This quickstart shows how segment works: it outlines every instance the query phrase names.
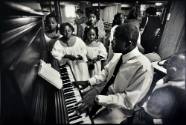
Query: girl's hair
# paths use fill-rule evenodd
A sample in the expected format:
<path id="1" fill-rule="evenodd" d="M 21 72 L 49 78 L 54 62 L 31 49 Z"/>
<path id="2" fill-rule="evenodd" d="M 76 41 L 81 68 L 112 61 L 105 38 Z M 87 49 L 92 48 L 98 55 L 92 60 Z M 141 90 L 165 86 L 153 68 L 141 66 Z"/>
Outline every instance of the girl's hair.
<path id="1" fill-rule="evenodd" d="M 69 26 L 71 28 L 72 32 L 74 32 L 74 28 L 70 23 L 66 22 L 67 23 L 63 23 L 61 24 L 59 29 L 61 34 L 62 34 L 65 28 L 65 26 Z"/>
<path id="2" fill-rule="evenodd" d="M 96 40 L 98 37 L 98 28 L 96 27 L 91 27 L 93 26 L 89 27 L 90 28 L 86 27 L 85 30 L 84 34 L 85 32 L 84 37 L 85 42 L 86 41 L 88 37 L 88 34 L 90 30 L 94 30 L 96 34 Z"/>
<path id="3" fill-rule="evenodd" d="M 124 14 L 121 13 L 117 13 L 114 17 L 113 24 L 112 22 L 112 27 L 116 25 L 120 25 L 120 16 Z"/>

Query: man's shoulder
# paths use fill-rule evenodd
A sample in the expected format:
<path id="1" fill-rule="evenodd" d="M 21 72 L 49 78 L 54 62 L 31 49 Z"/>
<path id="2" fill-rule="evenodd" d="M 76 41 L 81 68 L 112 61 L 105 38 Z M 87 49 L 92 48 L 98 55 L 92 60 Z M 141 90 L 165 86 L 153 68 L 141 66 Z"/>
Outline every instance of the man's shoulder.
<path id="1" fill-rule="evenodd" d="M 136 63 L 137 61 L 138 65 L 143 66 L 144 69 L 149 69 L 150 68 L 151 70 L 152 66 L 152 65 L 150 61 L 145 55 L 141 54 L 138 56 L 137 55 Z"/>

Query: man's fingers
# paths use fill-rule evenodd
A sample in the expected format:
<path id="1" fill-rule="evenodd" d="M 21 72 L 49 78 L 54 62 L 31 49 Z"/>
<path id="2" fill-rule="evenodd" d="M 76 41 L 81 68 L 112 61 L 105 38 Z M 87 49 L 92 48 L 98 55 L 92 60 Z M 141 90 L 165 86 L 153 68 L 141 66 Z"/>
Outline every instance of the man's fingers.
<path id="1" fill-rule="evenodd" d="M 78 87 L 78 83 L 76 82 L 71 82 L 75 85 L 74 86 Z"/>
<path id="2" fill-rule="evenodd" d="M 80 101 L 76 103 L 75 106 L 79 107 L 83 102 L 84 101 Z"/>
<path id="3" fill-rule="evenodd" d="M 87 108 L 88 107 L 87 104 L 82 101 L 80 101 L 74 105 L 77 106 L 76 113 L 79 115 L 84 112 Z"/>
<path id="4" fill-rule="evenodd" d="M 92 88 L 89 86 L 87 87 L 86 88 L 81 90 L 81 93 L 84 94 L 90 90 Z"/>

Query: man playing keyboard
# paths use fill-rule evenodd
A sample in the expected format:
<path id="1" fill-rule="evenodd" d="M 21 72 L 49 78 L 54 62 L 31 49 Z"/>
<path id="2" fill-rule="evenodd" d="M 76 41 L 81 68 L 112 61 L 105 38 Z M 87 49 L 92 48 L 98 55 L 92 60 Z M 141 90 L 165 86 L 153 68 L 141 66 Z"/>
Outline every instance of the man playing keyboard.
<path id="1" fill-rule="evenodd" d="M 138 102 L 145 96 L 149 89 L 151 85 L 153 77 L 153 69 L 151 63 L 142 53 L 141 54 L 136 46 L 139 32 L 137 28 L 133 25 L 129 24 L 123 24 L 125 25 L 118 26 L 115 31 L 114 38 L 112 45 L 113 51 L 116 53 L 110 62 L 108 63 L 100 74 L 94 76 L 87 81 L 83 81 L 75 82 L 75 86 L 81 86 L 81 89 L 86 89 L 88 86 L 93 88 L 85 94 L 83 103 L 78 106 L 81 111 L 86 106 L 90 108 L 94 104 L 95 96 L 96 98 L 96 103 L 106 108 L 100 113 L 102 114 L 97 116 L 94 120 L 95 123 L 119 123 L 123 120 L 130 116 L 133 109 Z M 98 95 L 103 93 L 105 95 Z M 101 91 L 100 88 L 104 88 Z M 94 108 L 91 110 L 95 110 Z M 95 114 L 90 114 L 93 115 Z"/>

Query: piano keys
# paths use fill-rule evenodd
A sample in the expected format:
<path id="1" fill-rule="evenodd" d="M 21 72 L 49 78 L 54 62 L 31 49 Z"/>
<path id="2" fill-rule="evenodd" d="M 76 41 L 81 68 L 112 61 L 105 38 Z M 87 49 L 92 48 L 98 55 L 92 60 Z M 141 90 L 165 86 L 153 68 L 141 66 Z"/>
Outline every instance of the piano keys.
<path id="1" fill-rule="evenodd" d="M 66 124 L 78 124 L 76 123 L 85 124 L 91 124 L 92 122 L 90 118 L 87 114 L 86 112 L 85 112 L 81 114 L 77 114 L 76 109 L 77 109 L 76 104 L 78 102 L 82 100 L 81 94 L 78 88 L 73 85 L 73 83 L 75 80 L 75 78 L 73 74 L 69 65 L 62 65 L 64 66 L 60 66 L 60 70 L 61 78 L 63 82 L 63 87 L 62 89 L 64 97 L 64 112 L 66 112 L 66 116 L 64 117 L 68 117 L 66 119 Z"/>

